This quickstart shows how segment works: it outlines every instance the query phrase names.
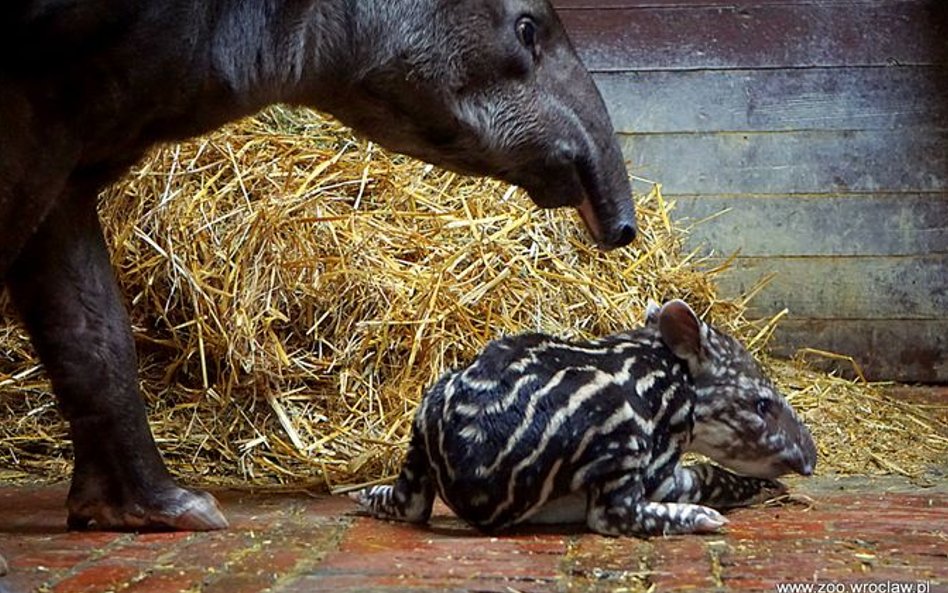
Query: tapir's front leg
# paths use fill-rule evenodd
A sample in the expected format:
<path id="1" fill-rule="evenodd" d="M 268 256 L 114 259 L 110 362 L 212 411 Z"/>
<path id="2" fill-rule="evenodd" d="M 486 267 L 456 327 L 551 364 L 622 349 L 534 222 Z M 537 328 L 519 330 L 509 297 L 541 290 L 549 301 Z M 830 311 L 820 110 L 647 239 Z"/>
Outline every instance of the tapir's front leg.
<path id="1" fill-rule="evenodd" d="M 723 509 L 750 505 L 765 501 L 786 492 L 785 486 L 776 480 L 764 479 L 738 475 L 716 465 L 702 463 L 689 466 L 676 466 L 674 471 L 655 491 L 650 497 L 654 500 L 697 503 Z"/>
<path id="2" fill-rule="evenodd" d="M 70 192 L 63 196 L 27 244 L 6 277 L 14 303 L 20 313 L 49 376 L 63 413 L 68 420 L 75 453 L 75 469 L 68 500 L 68 523 L 71 528 L 84 528 L 91 524 L 101 529 L 168 529 L 209 530 L 228 526 L 211 495 L 178 487 L 163 464 L 151 434 L 137 384 L 137 361 L 129 321 L 118 290 L 95 208 L 96 189 L 89 187 L 83 193 Z"/>
<path id="3" fill-rule="evenodd" d="M 633 474 L 628 474 L 590 488 L 589 506 L 587 512 L 587 524 L 592 530 L 605 535 L 631 535 L 640 536 L 694 533 L 710 533 L 716 531 L 728 521 L 712 508 L 696 504 L 669 502 L 656 502 L 645 498 L 640 478 Z"/>

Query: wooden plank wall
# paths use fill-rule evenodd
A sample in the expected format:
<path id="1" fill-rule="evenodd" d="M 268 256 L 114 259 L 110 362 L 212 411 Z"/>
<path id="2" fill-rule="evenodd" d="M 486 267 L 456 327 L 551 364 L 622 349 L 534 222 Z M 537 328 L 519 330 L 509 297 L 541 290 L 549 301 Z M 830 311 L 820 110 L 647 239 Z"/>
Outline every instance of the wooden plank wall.
<path id="1" fill-rule="evenodd" d="M 948 381 L 948 0 L 553 0 L 567 29 L 605 96 L 634 174 L 663 183 L 665 196 L 678 202 L 677 216 L 693 220 L 728 211 L 695 229 L 692 241 L 719 256 L 740 252 L 734 272 L 722 283 L 732 294 L 749 289 L 762 274 L 778 274 L 753 304 L 753 313 L 766 317 L 788 307 L 790 314 L 776 337 L 777 350 L 788 355 L 803 345 L 853 355 L 873 378 L 934 382 Z"/>

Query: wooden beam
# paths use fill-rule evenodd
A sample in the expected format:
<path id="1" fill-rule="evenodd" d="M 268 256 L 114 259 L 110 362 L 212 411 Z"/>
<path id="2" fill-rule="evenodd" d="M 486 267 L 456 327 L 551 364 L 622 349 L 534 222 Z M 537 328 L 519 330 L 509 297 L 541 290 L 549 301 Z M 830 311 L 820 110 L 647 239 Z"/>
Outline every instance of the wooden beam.
<path id="1" fill-rule="evenodd" d="M 948 383 L 948 320 L 920 321 L 898 319 L 886 320 L 812 320 L 791 318 L 783 320 L 778 327 L 771 352 L 779 356 L 793 356 L 800 348 L 815 347 L 845 355 L 851 355 L 863 368 L 868 379 L 937 383 Z M 848 376 L 852 376 L 852 365 L 835 360 L 807 357 L 821 366 L 838 370 Z"/>
<path id="2" fill-rule="evenodd" d="M 948 192 L 930 193 L 731 195 L 694 195 L 669 197 L 677 203 L 673 215 L 684 223 L 712 218 L 690 230 L 689 245 L 722 254 L 737 252 L 744 256 L 897 256 L 948 253 Z"/>
<path id="3" fill-rule="evenodd" d="M 706 5 L 697 3 L 665 5 L 653 2 L 625 8 L 606 9 L 602 7 L 578 8 L 561 7 L 559 14 L 587 66 L 594 71 L 693 69 L 802 68 L 836 66 L 928 65 L 948 63 L 948 5 L 940 0 L 929 2 L 892 0 L 872 3 L 820 3 L 756 2 Z"/>
<path id="4" fill-rule="evenodd" d="M 668 195 L 689 194 L 872 192 L 948 192 L 948 131 L 915 129 L 910 132 L 895 130 L 864 131 L 727 132 L 709 133 L 639 134 L 620 135 L 620 142 L 635 174 L 662 182 Z"/>
<path id="5" fill-rule="evenodd" d="M 948 253 L 920 256 L 890 257 L 875 256 L 839 257 L 828 256 L 798 257 L 780 256 L 736 259 L 732 268 L 718 278 L 718 283 L 728 294 L 744 294 L 757 284 L 760 278 L 773 274 L 775 278 L 750 302 L 748 314 L 752 317 L 767 317 L 787 307 L 791 315 L 813 319 L 899 319 L 932 320 L 945 319 L 948 311 Z"/>
<path id="6" fill-rule="evenodd" d="M 881 130 L 913 127 L 948 131 L 948 66 L 917 66 L 913 67 L 869 67 L 708 71 L 651 71 L 595 74 L 595 79 L 604 97 L 617 130 L 626 133 L 714 132 L 721 131 Z"/>

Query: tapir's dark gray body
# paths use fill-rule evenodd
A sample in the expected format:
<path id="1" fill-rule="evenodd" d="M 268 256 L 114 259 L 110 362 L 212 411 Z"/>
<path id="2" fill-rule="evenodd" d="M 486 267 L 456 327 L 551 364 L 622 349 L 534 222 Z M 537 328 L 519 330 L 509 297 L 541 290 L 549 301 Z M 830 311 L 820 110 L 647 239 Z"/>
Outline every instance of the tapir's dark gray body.
<path id="1" fill-rule="evenodd" d="M 95 208 L 97 192 L 123 174 L 153 143 L 197 135 L 274 102 L 306 104 L 328 111 L 382 145 L 462 172 L 493 176 L 524 186 L 540 207 L 577 206 L 596 241 L 605 248 L 627 244 L 636 234 L 628 178 L 602 101 L 546 0 L 93 0 L 14 0 L 0 5 L 0 281 L 8 287 L 52 380 L 75 444 L 76 468 L 68 503 L 70 525 L 110 528 L 150 527 L 212 529 L 227 525 L 209 495 L 176 487 L 159 458 L 137 389 L 136 358 L 126 313 L 116 286 Z"/>

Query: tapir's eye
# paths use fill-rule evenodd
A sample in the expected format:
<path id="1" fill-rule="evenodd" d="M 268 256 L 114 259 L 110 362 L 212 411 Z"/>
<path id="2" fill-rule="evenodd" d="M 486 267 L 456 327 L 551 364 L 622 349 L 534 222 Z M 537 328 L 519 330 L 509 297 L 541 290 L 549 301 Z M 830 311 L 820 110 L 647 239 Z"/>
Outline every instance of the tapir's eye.
<path id="1" fill-rule="evenodd" d="M 763 398 L 757 400 L 756 404 L 756 408 L 758 415 L 762 416 L 766 416 L 769 412 L 771 408 L 771 400 Z"/>
<path id="2" fill-rule="evenodd" d="M 519 18 L 516 24 L 516 31 L 521 44 L 532 52 L 536 50 L 536 43 L 537 29 L 536 24 L 532 18 L 527 16 Z"/>

